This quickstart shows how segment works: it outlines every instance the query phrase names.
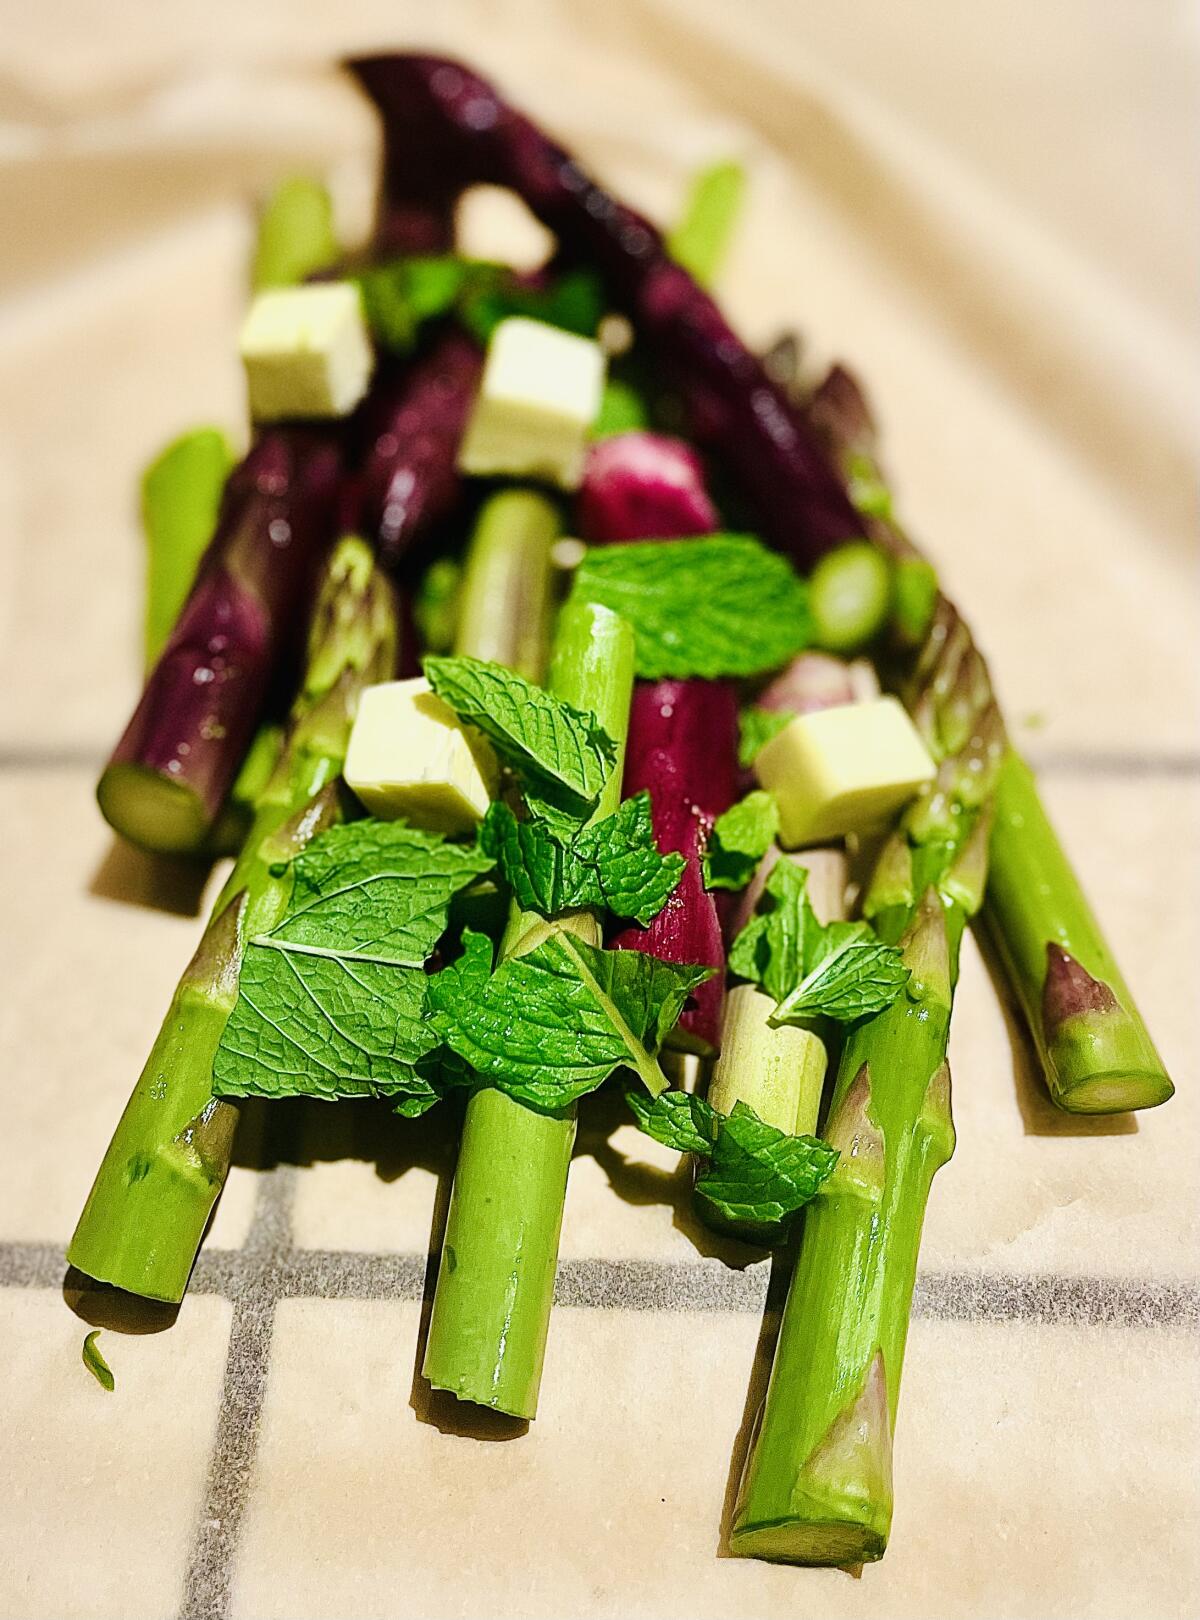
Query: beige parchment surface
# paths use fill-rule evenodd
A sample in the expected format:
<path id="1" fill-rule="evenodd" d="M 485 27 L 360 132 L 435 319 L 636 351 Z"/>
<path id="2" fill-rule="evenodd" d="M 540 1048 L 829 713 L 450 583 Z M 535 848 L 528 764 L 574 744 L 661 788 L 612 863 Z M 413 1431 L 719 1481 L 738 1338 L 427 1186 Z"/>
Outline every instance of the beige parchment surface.
<path id="1" fill-rule="evenodd" d="M 1195 13 L 1159 0 L 800 5 L 784 0 L 489 0 L 460 4 L 0 1 L 0 1086 L 0 1614 L 17 1617 L 302 1616 L 923 1617 L 1192 1617 L 1200 1607 L 1197 1495 L 1197 615 L 1191 470 L 1196 424 Z M 1168 1110 L 1090 1126 L 1052 1111 L 979 954 L 968 941 L 952 1043 L 959 1150 L 931 1197 L 897 1438 L 893 1547 L 861 1580 L 722 1558 L 723 1501 L 740 1444 L 768 1281 L 761 1255 L 696 1237 L 673 1161 L 600 1109 L 586 1119 L 572 1175 L 541 1415 L 529 1435 L 499 1444 L 451 1424 L 414 1381 L 426 1252 L 454 1150 L 437 1121 L 407 1127 L 370 1108 L 287 1112 L 265 1169 L 235 1168 L 189 1298 L 168 1332 L 102 1336 L 118 1386 L 106 1397 L 79 1364 L 84 1325 L 63 1300 L 61 1248 L 203 915 L 203 882 L 115 846 L 90 797 L 97 768 L 136 696 L 140 563 L 134 481 L 167 436 L 200 419 L 245 429 L 234 347 L 255 192 L 300 162 L 330 173 L 347 231 L 367 219 L 376 132 L 329 60 L 352 48 L 441 45 L 481 63 L 640 207 L 668 220 L 696 163 L 729 152 L 745 159 L 754 183 L 721 292 L 748 339 L 802 327 L 815 357 L 845 356 L 871 383 L 904 512 L 978 630 L 1010 714 L 1180 1089 Z M 469 222 L 481 244 L 518 228 L 485 199 Z"/>

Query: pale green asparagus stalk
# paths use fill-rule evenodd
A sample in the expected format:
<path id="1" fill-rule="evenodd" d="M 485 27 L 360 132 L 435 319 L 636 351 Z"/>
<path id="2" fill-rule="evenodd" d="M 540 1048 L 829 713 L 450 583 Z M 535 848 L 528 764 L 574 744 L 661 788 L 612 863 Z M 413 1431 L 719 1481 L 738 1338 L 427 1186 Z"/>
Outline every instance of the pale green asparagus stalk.
<path id="1" fill-rule="evenodd" d="M 540 1113 L 491 1086 L 474 1091 L 467 1106 L 423 1368 L 428 1382 L 465 1400 L 527 1420 L 535 1417 L 551 1309 L 567 1178 L 576 1129 L 575 1107 Z M 618 758 L 594 813 L 597 820 L 613 813 L 620 801 L 624 747 L 633 679 L 633 636 L 626 622 L 602 607 L 573 603 L 561 612 L 547 686 L 557 697 L 592 714 L 618 745 Z M 546 924 L 515 912 L 501 945 L 502 955 L 516 951 Z M 562 922 L 593 944 L 599 944 L 599 924 L 589 913 Z"/>
<path id="2" fill-rule="evenodd" d="M 67 1252 L 69 1262 L 88 1275 L 145 1297 L 174 1302 L 182 1298 L 203 1233 L 226 1178 L 239 1115 L 237 1105 L 212 1098 L 212 1060 L 236 996 L 245 941 L 273 928 L 286 909 L 291 884 L 286 862 L 340 815 L 338 781 L 360 692 L 365 686 L 390 677 L 396 668 L 397 622 L 395 595 L 361 539 L 340 541 L 327 563 L 312 625 L 303 687 L 293 707 L 280 758 L 259 798 L 254 824 L 183 978 L 100 1168 Z"/>

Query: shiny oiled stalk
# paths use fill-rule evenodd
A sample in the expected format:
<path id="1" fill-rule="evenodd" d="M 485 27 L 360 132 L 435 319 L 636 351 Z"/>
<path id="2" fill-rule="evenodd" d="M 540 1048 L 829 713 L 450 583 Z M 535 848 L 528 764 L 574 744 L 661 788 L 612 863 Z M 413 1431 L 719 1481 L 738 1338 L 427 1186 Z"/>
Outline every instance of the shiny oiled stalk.
<path id="1" fill-rule="evenodd" d="M 92 1277 L 148 1297 L 177 1303 L 183 1296 L 200 1241 L 228 1171 L 238 1117 L 237 1106 L 212 1097 L 212 1062 L 235 999 L 245 942 L 275 926 L 286 910 L 291 880 L 285 864 L 340 815 L 337 782 L 361 688 L 392 675 L 396 661 L 396 621 L 394 595 L 361 540 L 345 540 L 329 559 L 314 618 L 304 686 L 293 708 L 280 759 L 260 796 L 253 828 L 221 894 L 195 955 L 179 983 L 166 1018 L 105 1156 L 68 1249 L 68 1262 Z"/>
<path id="2" fill-rule="evenodd" d="M 551 610 L 551 547 L 562 530 L 558 509 L 544 496 L 531 490 L 512 488 L 492 496 L 481 509 L 468 550 L 454 648 L 455 652 L 503 664 L 534 682 L 544 677 Z"/>
<path id="3" fill-rule="evenodd" d="M 963 913 L 928 891 L 902 944 L 912 976 L 908 989 L 891 1007 L 853 1027 L 844 1046 L 824 1136 L 842 1155 L 830 1181 L 807 1211 L 799 1258 L 785 1306 L 770 1381 L 735 1507 L 729 1546 L 734 1554 L 810 1564 L 852 1564 L 878 1559 L 886 1548 L 892 1513 L 892 1439 L 921 1229 L 933 1174 L 953 1153 L 954 1137 L 945 1054 Z"/>
<path id="4" fill-rule="evenodd" d="M 551 1309 L 567 1177 L 576 1129 L 575 1108 L 540 1113 L 490 1086 L 475 1090 L 467 1105 L 423 1367 L 428 1382 L 463 1399 L 527 1420 L 535 1417 Z M 576 604 L 562 610 L 547 687 L 560 699 L 592 713 L 623 753 L 633 679 L 633 635 L 626 622 L 602 607 Z M 620 799 L 623 761 L 619 756 L 594 814 L 597 819 L 613 813 Z M 519 951 L 523 935 L 541 920 L 514 913 L 502 949 Z M 600 941 L 595 918 L 581 914 L 569 924 L 592 944 Z"/>

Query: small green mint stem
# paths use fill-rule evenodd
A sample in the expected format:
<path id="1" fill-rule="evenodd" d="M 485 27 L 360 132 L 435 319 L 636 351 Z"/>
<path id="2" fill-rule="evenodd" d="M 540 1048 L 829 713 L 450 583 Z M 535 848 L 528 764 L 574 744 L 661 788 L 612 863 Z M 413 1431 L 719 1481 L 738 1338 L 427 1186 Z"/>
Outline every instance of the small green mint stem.
<path id="1" fill-rule="evenodd" d="M 225 482 L 235 462 L 232 450 L 223 432 L 212 427 L 193 430 L 172 441 L 153 461 L 143 475 L 141 494 L 142 523 L 146 542 L 146 589 L 144 619 L 144 661 L 147 672 L 156 664 L 192 586 L 200 559 L 214 532 Z"/>
<path id="2" fill-rule="evenodd" d="M 489 1086 L 475 1090 L 467 1105 L 423 1367 L 429 1384 L 464 1399 L 526 1420 L 535 1417 L 550 1316 L 567 1179 L 576 1128 L 575 1108 L 543 1114 Z M 633 681 L 633 636 L 626 622 L 602 607 L 570 603 L 560 614 L 548 687 L 558 698 L 594 713 L 603 729 L 618 742 L 619 756 L 593 818 L 612 814 L 620 800 L 624 746 Z M 509 955 L 541 920 L 514 910 L 500 950 Z M 574 931 L 598 944 L 599 926 L 589 913 L 569 919 Z"/>
<path id="3" fill-rule="evenodd" d="M 824 1135 L 842 1154 L 833 1176 L 807 1211 L 799 1258 L 786 1303 L 765 1402 L 737 1499 L 729 1543 L 733 1554 L 808 1564 L 849 1564 L 878 1559 L 886 1548 L 892 1512 L 892 1438 L 922 1222 L 933 1174 L 953 1154 L 954 1138 L 945 1055 L 961 925 L 929 891 L 902 946 L 917 988 L 851 1030 L 845 1042 Z"/>
<path id="4" fill-rule="evenodd" d="M 707 167 L 695 177 L 690 187 L 682 218 L 667 239 L 668 252 L 704 287 L 711 286 L 724 258 L 742 207 L 746 178 L 744 168 L 735 161 L 722 161 Z"/>
<path id="5" fill-rule="evenodd" d="M 397 626 L 394 594 L 361 540 L 346 540 L 331 555 L 315 613 L 304 686 L 297 699 L 279 760 L 262 791 L 252 830 L 221 894 L 195 955 L 180 981 L 162 1027 L 98 1172 L 67 1252 L 69 1262 L 88 1275 L 142 1296 L 174 1302 L 182 1299 L 201 1238 L 228 1172 L 238 1117 L 237 1105 L 212 1098 L 212 1067 L 217 1046 L 235 1000 L 245 942 L 276 925 L 287 907 L 291 874 L 276 870 L 340 816 L 337 784 L 361 687 L 389 677 L 395 670 Z"/>
<path id="6" fill-rule="evenodd" d="M 561 532 L 560 513 L 551 501 L 535 491 L 513 488 L 494 495 L 483 505 L 467 553 L 454 651 L 501 664 L 534 681 L 543 680 L 551 610 L 551 548 Z"/>
<path id="7" fill-rule="evenodd" d="M 269 197 L 259 221 L 257 242 L 252 274 L 252 286 L 255 291 L 298 284 L 317 271 L 327 268 L 337 261 L 340 252 L 334 229 L 332 204 L 327 188 L 314 178 L 295 176 L 280 183 Z"/>
<path id="8" fill-rule="evenodd" d="M 1004 759 L 996 790 L 990 866 L 983 920 L 1017 995 L 1040 1056 L 1052 1101 L 1071 1113 L 1102 1114 L 1158 1106 L 1175 1091 L 1084 893 L 1042 805 L 1032 771 L 1011 749 Z"/>

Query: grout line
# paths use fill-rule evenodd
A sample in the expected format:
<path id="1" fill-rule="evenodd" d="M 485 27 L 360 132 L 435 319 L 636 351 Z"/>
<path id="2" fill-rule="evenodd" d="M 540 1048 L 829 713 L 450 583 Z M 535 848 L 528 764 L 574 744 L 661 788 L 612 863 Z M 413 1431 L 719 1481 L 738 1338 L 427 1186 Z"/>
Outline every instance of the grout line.
<path id="1" fill-rule="evenodd" d="M 270 1367 L 271 1348 L 278 1297 L 277 1274 L 285 1264 L 292 1245 L 292 1211 L 295 1193 L 295 1167 L 279 1166 L 259 1179 L 251 1224 L 239 1263 L 228 1269 L 224 1281 L 231 1283 L 234 1310 L 226 1356 L 216 1433 L 208 1464 L 204 1496 L 184 1578 L 179 1620 L 225 1620 L 229 1610 L 234 1566 L 242 1522 L 251 1491 Z"/>
<path id="2" fill-rule="evenodd" d="M 1063 1325 L 1200 1330 L 1200 1280 L 1033 1275 L 961 1270 L 918 1273 L 913 1316 L 935 1321 L 1030 1322 Z M 250 1290 L 261 1297 L 417 1301 L 424 1295 L 428 1255 L 307 1249 L 279 1244 L 250 1246 L 242 1250 L 215 1249 L 202 1253 L 192 1277 L 190 1292 L 239 1300 Z M 759 1312 L 765 1302 L 769 1261 L 758 1261 L 739 1271 L 718 1260 L 672 1261 L 569 1259 L 559 1263 L 554 1303 L 569 1308 L 608 1308 L 672 1312 Z M 62 1247 L 46 1244 L 0 1243 L 0 1287 L 54 1288 L 61 1285 L 64 1268 Z M 259 1230 L 265 1231 L 269 1205 Z"/>
<path id="3" fill-rule="evenodd" d="M 1022 750 L 1036 771 L 1048 777 L 1106 777 L 1137 779 L 1170 778 L 1191 778 L 1200 776 L 1200 752 L 1160 750 L 1140 751 L 1133 749 L 1048 748 L 1043 751 L 1025 745 Z M 0 745 L 0 770 L 57 771 L 85 770 L 98 774 L 106 758 L 90 747 L 69 745 L 45 747 L 34 744 Z"/>

